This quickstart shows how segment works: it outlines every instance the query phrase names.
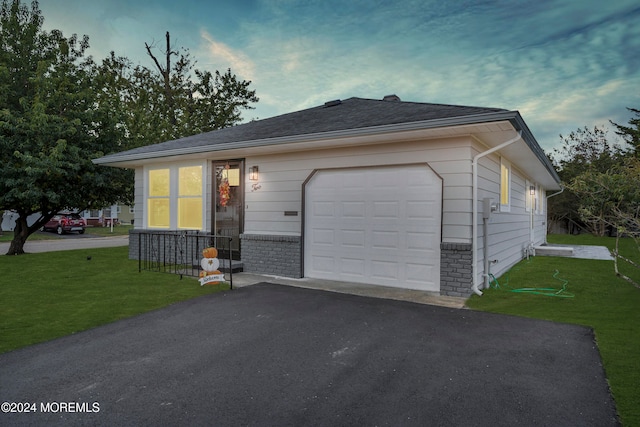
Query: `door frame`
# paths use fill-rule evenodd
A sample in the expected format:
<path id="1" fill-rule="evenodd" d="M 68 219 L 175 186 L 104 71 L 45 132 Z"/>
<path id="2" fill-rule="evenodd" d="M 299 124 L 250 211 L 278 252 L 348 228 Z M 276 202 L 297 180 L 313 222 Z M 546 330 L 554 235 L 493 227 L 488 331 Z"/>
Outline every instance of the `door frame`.
<path id="1" fill-rule="evenodd" d="M 241 260 L 241 239 L 238 237 L 244 232 L 244 218 L 245 196 L 245 159 L 234 159 L 216 160 L 212 161 L 212 187 L 211 214 L 212 234 L 218 234 L 217 220 L 218 212 L 218 202 L 219 192 L 217 183 L 216 168 L 227 165 L 231 167 L 237 166 L 239 170 L 239 185 L 237 190 L 239 198 L 237 205 L 238 209 L 237 214 L 238 228 L 237 249 L 232 247 L 232 259 L 237 260 Z"/>

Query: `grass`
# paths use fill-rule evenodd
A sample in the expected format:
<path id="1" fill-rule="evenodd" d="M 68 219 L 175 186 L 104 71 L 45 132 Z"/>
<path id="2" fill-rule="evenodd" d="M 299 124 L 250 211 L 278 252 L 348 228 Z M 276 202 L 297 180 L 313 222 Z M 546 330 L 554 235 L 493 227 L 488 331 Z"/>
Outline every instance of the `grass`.
<path id="1" fill-rule="evenodd" d="M 164 273 L 138 272 L 138 263 L 128 259 L 128 247 L 54 252 L 11 257 L 0 255 L 0 353 L 70 334 L 162 307 L 183 300 L 218 291 L 227 287 L 200 287 L 196 280 Z M 593 328 L 619 414 L 624 425 L 640 425 L 640 316 L 640 290 L 614 275 L 613 262 L 550 257 L 534 257 L 515 266 L 498 280 L 501 289 L 488 289 L 482 297 L 473 296 L 466 304 L 473 309 L 583 325 Z M 615 247 L 615 238 L 598 238 L 588 235 L 570 236 L 549 236 L 549 243 L 591 244 Z M 509 289 L 529 287 L 560 289 L 564 283 L 557 279 L 567 280 L 567 291 L 573 294 L 574 298 L 560 298 L 510 292 Z M 630 239 L 622 239 L 620 253 L 640 263 L 640 253 Z M 620 265 L 622 272 L 640 282 L 640 270 Z"/>
<path id="2" fill-rule="evenodd" d="M 128 247 L 64 251 L 13 256 L 0 255 L 0 269 L 2 276 L 0 287 L 0 353 L 67 335 L 166 306 L 176 302 L 227 289 L 227 285 L 201 286 L 197 280 L 186 277 L 181 280 L 177 275 L 153 272 L 138 272 L 138 261 L 128 260 Z"/>
<path id="3" fill-rule="evenodd" d="M 472 309 L 548 320 L 583 325 L 593 328 L 611 390 L 623 425 L 640 425 L 640 407 L 638 399 L 640 395 L 640 289 L 615 276 L 612 261 L 585 260 L 556 257 L 535 257 L 519 263 L 497 280 L 497 286 L 488 290 L 480 297 L 473 295 L 466 304 Z M 607 246 L 611 249 L 615 246 L 615 238 L 599 238 L 592 236 L 566 236 L 548 236 L 549 243 L 584 244 Z M 567 293 L 573 294 L 572 299 L 512 292 L 513 289 L 528 288 L 562 288 L 565 280 Z M 640 253 L 631 239 L 622 239 L 621 244 L 621 253 L 639 263 Z M 640 270 L 621 265 L 622 272 L 640 282 Z"/>

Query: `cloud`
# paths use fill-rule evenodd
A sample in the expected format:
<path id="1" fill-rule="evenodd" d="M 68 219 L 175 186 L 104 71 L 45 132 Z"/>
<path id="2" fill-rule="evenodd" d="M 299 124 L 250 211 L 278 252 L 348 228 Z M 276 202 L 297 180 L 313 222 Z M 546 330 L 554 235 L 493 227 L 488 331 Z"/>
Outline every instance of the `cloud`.
<path id="1" fill-rule="evenodd" d="M 247 80 L 253 80 L 255 76 L 255 66 L 248 56 L 241 52 L 235 50 L 223 43 L 215 40 L 205 29 L 200 31 L 200 36 L 204 43 L 202 50 L 206 56 L 205 62 L 217 65 L 214 69 L 223 70 L 231 67 L 232 72 Z"/>

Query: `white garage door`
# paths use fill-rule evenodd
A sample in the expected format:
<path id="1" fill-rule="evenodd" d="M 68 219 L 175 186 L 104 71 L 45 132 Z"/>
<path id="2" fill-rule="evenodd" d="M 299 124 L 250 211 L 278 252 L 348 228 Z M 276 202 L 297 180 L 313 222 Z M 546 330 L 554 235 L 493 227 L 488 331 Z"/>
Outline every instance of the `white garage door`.
<path id="1" fill-rule="evenodd" d="M 442 187 L 440 178 L 426 165 L 330 170 L 318 171 L 305 186 L 304 275 L 308 277 L 434 291 L 440 291 L 440 269 L 441 192 Z"/>

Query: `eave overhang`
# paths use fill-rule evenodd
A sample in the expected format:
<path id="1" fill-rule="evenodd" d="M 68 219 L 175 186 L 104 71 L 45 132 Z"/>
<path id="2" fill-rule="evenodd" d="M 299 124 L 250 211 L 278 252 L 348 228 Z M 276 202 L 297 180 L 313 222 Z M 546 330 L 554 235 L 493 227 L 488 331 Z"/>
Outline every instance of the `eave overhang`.
<path id="1" fill-rule="evenodd" d="M 521 141 L 507 148 L 502 154 L 518 165 L 521 170 L 546 188 L 551 190 L 560 189 L 560 179 L 552 165 L 520 115 L 518 111 L 500 111 L 480 114 L 352 129 L 286 136 L 273 138 L 245 140 L 193 146 L 186 145 L 176 148 L 163 148 L 161 144 L 150 146 L 151 150 L 141 152 L 131 150 L 106 156 L 93 160 L 95 164 L 117 167 L 134 168 L 142 165 L 179 160 L 200 159 L 205 158 L 213 160 L 332 148 L 389 143 L 401 141 L 422 140 L 471 135 L 490 148 L 514 136 L 519 131 L 523 132 Z"/>

